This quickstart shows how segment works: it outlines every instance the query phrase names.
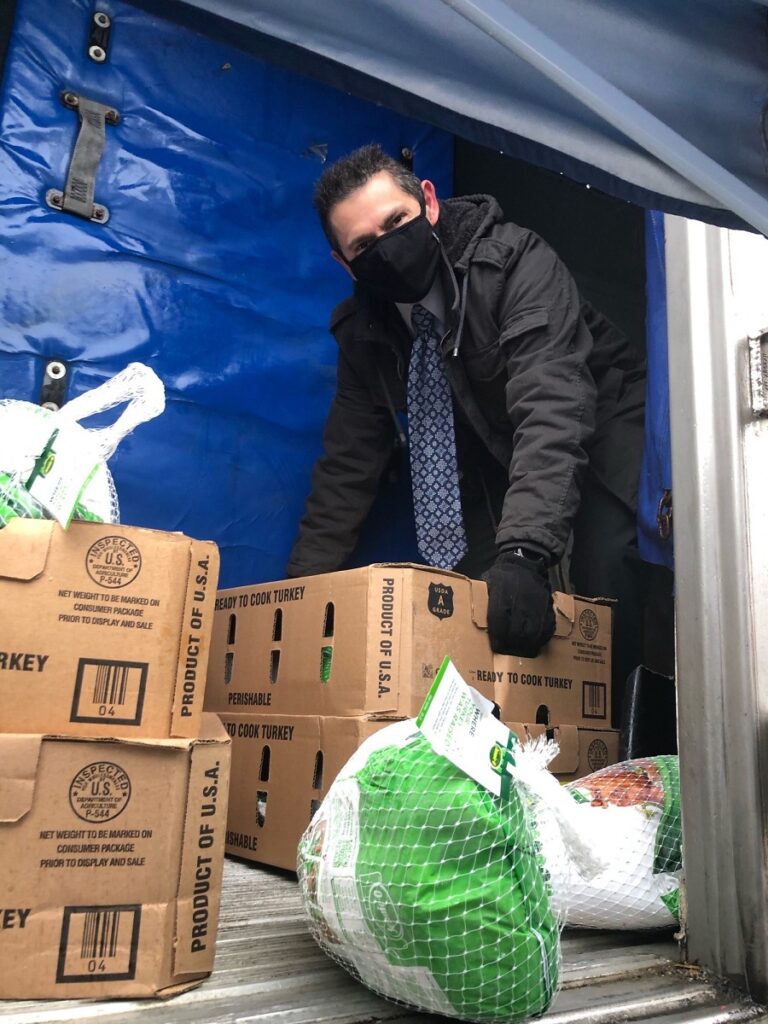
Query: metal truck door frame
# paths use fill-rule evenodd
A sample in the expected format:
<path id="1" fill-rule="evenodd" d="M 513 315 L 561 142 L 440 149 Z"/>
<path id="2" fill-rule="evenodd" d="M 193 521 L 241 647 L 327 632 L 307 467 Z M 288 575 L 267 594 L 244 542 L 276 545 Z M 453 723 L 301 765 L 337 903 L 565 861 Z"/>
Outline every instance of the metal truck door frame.
<path id="1" fill-rule="evenodd" d="M 768 492 L 768 419 L 754 410 L 750 390 L 749 335 L 758 336 L 768 328 L 768 291 L 765 287 L 768 242 L 765 238 L 669 216 L 665 219 L 673 482 L 675 507 L 678 709 L 687 904 L 687 958 L 737 982 L 761 1003 L 768 1000 L 768 870 L 765 853 L 768 782 L 763 750 L 768 718 Z"/>

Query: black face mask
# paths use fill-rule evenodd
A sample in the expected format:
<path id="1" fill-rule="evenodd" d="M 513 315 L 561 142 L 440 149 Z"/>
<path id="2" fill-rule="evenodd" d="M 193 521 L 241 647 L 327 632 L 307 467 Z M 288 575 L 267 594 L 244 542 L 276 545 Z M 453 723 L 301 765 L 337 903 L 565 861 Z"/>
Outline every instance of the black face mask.
<path id="1" fill-rule="evenodd" d="M 440 258 L 440 247 L 439 242 L 425 214 L 421 214 L 409 222 L 381 236 L 348 263 L 358 282 L 382 298 L 394 302 L 409 303 L 416 302 L 427 294 L 436 276 Z"/>

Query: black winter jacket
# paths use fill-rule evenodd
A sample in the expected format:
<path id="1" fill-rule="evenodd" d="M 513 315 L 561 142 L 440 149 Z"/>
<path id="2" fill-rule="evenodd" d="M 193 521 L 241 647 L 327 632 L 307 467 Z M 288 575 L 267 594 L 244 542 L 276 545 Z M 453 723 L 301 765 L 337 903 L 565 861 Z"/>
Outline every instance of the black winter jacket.
<path id="1" fill-rule="evenodd" d="M 479 195 L 441 202 L 437 229 L 445 257 L 442 269 L 448 328 L 442 344 L 445 371 L 454 396 L 459 465 L 472 456 L 460 439 L 473 436 L 509 474 L 496 540 L 500 549 L 521 543 L 547 554 L 553 563 L 562 555 L 579 501 L 580 481 L 588 465 L 604 485 L 632 508 L 636 502 L 637 458 L 627 458 L 620 430 L 623 415 L 636 420 L 638 407 L 642 408 L 644 368 L 620 331 L 580 299 L 574 280 L 550 247 L 537 234 L 505 221 L 495 198 Z M 400 431 L 395 411 L 405 411 L 410 337 L 398 310 L 360 289 L 334 310 L 330 324 L 339 346 L 337 389 L 324 429 L 324 453 L 315 465 L 312 489 L 287 571 L 292 577 L 340 569 L 353 550 Z"/>

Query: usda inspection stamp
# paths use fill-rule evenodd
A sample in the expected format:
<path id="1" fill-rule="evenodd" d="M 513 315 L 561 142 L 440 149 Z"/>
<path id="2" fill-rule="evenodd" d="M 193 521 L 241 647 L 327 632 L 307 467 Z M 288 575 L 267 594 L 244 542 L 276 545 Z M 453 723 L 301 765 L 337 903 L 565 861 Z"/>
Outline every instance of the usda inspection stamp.
<path id="1" fill-rule="evenodd" d="M 70 784 L 69 795 L 70 806 L 76 815 L 82 820 L 90 822 L 104 822 L 112 820 L 120 815 L 129 802 L 131 794 L 131 785 L 129 776 L 119 765 L 106 761 L 99 761 L 86 766 L 77 773 Z"/>
<path id="2" fill-rule="evenodd" d="M 583 638 L 590 642 L 594 641 L 597 636 L 599 629 L 599 621 L 597 616 L 593 610 L 588 608 L 582 611 L 578 620 L 579 629 Z"/>
<path id="3" fill-rule="evenodd" d="M 589 768 L 593 771 L 599 770 L 607 766 L 609 762 L 609 756 L 607 744 L 602 739 L 595 739 L 590 744 L 587 751 L 587 760 Z"/>
<path id="4" fill-rule="evenodd" d="M 100 586 L 106 588 L 121 588 L 131 583 L 138 577 L 142 564 L 142 558 L 139 549 L 132 541 L 125 537 L 115 535 L 104 537 L 95 542 L 89 549 L 86 556 L 86 569 L 91 579 Z"/>

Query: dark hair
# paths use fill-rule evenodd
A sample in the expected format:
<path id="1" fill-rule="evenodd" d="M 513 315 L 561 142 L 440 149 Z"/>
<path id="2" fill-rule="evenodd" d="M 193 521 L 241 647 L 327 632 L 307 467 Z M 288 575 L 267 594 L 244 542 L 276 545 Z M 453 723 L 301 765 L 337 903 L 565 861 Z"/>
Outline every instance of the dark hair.
<path id="1" fill-rule="evenodd" d="M 403 191 L 417 199 L 424 207 L 424 197 L 419 178 L 402 164 L 390 156 L 377 144 L 368 144 L 341 158 L 325 169 L 316 184 L 314 192 L 314 206 L 319 216 L 324 233 L 333 248 L 337 250 L 338 244 L 330 225 L 330 215 L 334 207 L 368 182 L 370 178 L 382 171 L 387 171 Z"/>

